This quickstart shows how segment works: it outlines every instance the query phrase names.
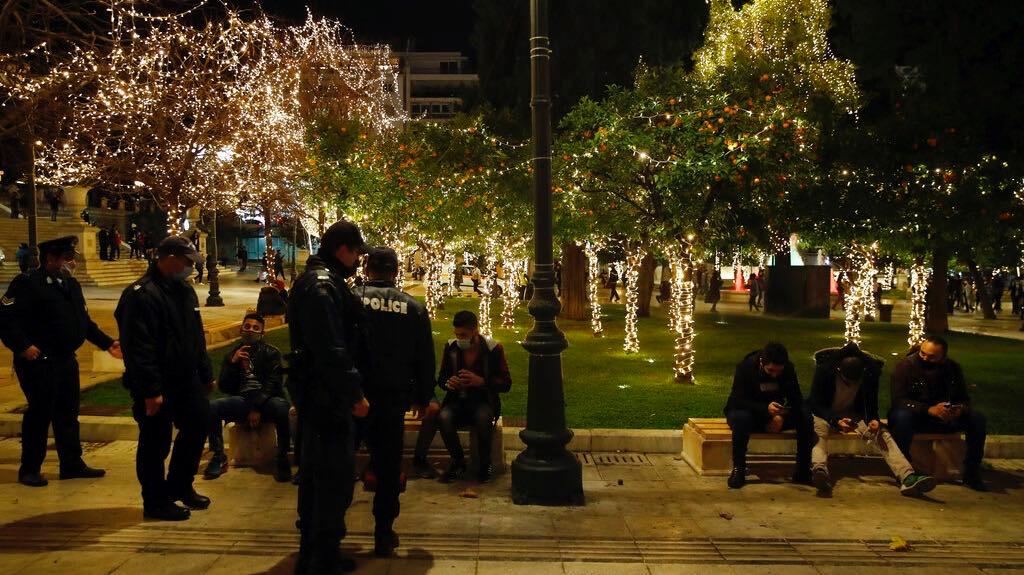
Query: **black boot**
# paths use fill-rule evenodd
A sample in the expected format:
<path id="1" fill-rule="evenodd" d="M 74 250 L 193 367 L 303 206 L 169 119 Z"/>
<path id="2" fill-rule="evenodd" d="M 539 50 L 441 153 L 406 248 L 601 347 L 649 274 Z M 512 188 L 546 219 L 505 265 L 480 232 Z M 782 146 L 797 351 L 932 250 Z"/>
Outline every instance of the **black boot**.
<path id="1" fill-rule="evenodd" d="M 963 484 L 974 491 L 983 492 L 990 491 L 987 485 L 984 481 L 981 476 L 980 470 L 972 470 L 963 472 L 962 480 Z"/>
<path id="2" fill-rule="evenodd" d="M 99 478 L 105 476 L 105 470 L 90 467 L 82 462 L 81 466 L 71 469 L 66 470 L 62 469 L 59 476 L 61 480 L 81 478 Z"/>
<path id="3" fill-rule="evenodd" d="M 746 468 L 735 467 L 732 471 L 727 481 L 729 488 L 736 489 L 742 488 L 746 482 L 745 476 L 746 472 Z"/>
<path id="4" fill-rule="evenodd" d="M 292 477 L 291 465 L 288 459 L 287 455 L 279 455 L 276 461 L 275 477 L 276 481 L 284 483 L 291 481 Z"/>
<path id="5" fill-rule="evenodd" d="M 48 485 L 48 481 L 42 476 L 40 472 L 33 472 L 29 473 L 20 474 L 18 480 L 21 484 L 32 487 L 43 487 Z"/>
<path id="6" fill-rule="evenodd" d="M 215 453 L 211 458 L 204 473 L 204 479 L 209 480 L 215 480 L 228 471 L 228 461 L 226 455 L 222 453 Z"/>
<path id="7" fill-rule="evenodd" d="M 393 529 L 375 532 L 375 541 L 374 554 L 378 557 L 384 558 L 392 556 L 395 550 L 400 544 L 399 536 L 395 533 Z"/>
<path id="8" fill-rule="evenodd" d="M 174 497 L 174 501 L 181 501 L 183 505 L 193 510 L 205 510 L 210 506 L 211 502 L 210 498 L 200 495 L 194 489 L 190 488 L 185 492 L 176 494 Z"/>

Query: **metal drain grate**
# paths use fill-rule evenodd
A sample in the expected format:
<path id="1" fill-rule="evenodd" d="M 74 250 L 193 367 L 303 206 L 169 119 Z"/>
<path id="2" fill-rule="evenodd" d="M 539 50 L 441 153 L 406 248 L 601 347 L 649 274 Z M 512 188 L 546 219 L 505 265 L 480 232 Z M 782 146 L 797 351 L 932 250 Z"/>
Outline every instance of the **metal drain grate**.
<path id="1" fill-rule="evenodd" d="M 595 465 L 609 466 L 613 465 L 626 466 L 648 466 L 653 465 L 646 455 L 637 453 L 590 453 L 586 454 Z"/>

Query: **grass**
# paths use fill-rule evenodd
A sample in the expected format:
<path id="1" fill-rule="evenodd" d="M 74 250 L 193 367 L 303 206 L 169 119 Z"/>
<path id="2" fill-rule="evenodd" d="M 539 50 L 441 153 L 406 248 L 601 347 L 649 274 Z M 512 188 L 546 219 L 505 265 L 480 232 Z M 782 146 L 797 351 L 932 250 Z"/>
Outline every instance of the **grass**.
<path id="1" fill-rule="evenodd" d="M 842 320 L 785 319 L 744 313 L 697 314 L 696 385 L 675 384 L 672 375 L 673 338 L 659 309 L 639 321 L 640 354 L 625 354 L 622 349 L 623 305 L 607 305 L 603 306 L 606 337 L 593 338 L 587 322 L 560 321 L 571 347 L 562 355 L 568 425 L 577 428 L 626 428 L 679 429 L 688 417 L 721 417 L 736 363 L 748 352 L 758 348 L 768 340 L 779 340 L 788 347 L 804 390 L 808 393 L 813 369 L 813 351 L 843 344 Z M 949 334 L 951 356 L 963 365 L 974 404 L 988 416 L 990 433 L 1024 434 L 1024 418 L 1020 414 L 1016 392 L 1024 388 L 1024 341 L 966 334 Z M 504 413 L 510 418 L 522 420 L 526 414 L 528 355 L 517 342 L 524 338 L 532 320 L 523 308 L 517 311 L 517 330 L 495 329 L 496 338 L 505 344 L 513 380 L 512 392 L 503 397 Z M 866 323 L 862 326 L 863 348 L 887 359 L 879 404 L 884 413 L 889 404 L 888 374 L 905 351 L 906 327 L 900 324 Z M 128 406 L 128 397 L 118 381 L 100 385 L 83 393 L 83 405 Z M 476 309 L 477 299 L 451 299 L 433 324 L 437 351 L 451 335 L 450 319 L 458 309 Z M 287 329 L 268 333 L 269 342 L 287 351 Z M 217 368 L 228 347 L 210 352 Z M 500 304 L 494 310 L 497 325 Z"/>

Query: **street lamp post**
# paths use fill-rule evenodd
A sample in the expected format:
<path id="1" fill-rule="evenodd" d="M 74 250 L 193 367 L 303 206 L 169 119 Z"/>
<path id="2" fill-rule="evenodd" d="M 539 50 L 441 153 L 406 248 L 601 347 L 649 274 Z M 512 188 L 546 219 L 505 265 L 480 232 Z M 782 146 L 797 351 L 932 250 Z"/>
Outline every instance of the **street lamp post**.
<path id="1" fill-rule="evenodd" d="M 526 446 L 512 464 L 512 499 L 515 504 L 580 505 L 584 503 L 581 464 L 565 447 L 574 435 L 565 424 L 565 405 L 561 365 L 561 353 L 567 346 L 566 338 L 554 322 L 561 308 L 554 289 L 553 242 L 551 188 L 551 138 L 550 57 L 547 0 L 531 0 L 531 66 L 533 139 L 534 151 L 535 253 L 534 294 L 529 304 L 529 311 L 535 320 L 533 328 L 526 337 L 523 346 L 529 353 L 529 367 L 527 423 L 520 436 Z"/>
<path id="2" fill-rule="evenodd" d="M 29 270 L 40 267 L 40 256 L 38 246 L 38 223 L 37 216 L 38 212 L 37 199 L 37 190 L 35 174 L 36 166 L 36 147 L 42 143 L 30 139 L 30 156 L 31 164 L 29 172 L 29 193 L 31 197 L 27 205 L 28 234 L 29 256 Z"/>
<path id="3" fill-rule="evenodd" d="M 212 210 L 212 223 L 208 240 L 207 253 L 213 257 L 207 260 L 212 261 L 213 265 L 208 267 L 207 272 L 208 276 L 209 288 L 208 296 L 206 302 L 206 307 L 223 307 L 225 304 L 220 294 L 219 281 L 219 258 L 217 232 L 217 209 Z"/>

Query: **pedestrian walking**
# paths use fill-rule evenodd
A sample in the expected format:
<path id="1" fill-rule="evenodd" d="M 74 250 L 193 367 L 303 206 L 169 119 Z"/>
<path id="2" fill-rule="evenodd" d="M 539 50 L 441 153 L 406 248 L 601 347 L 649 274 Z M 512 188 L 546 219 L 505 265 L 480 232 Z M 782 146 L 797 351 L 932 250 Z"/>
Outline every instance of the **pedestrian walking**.
<path id="1" fill-rule="evenodd" d="M 105 261 L 109 259 L 110 239 L 110 235 L 108 229 L 104 227 L 101 227 L 97 233 L 97 241 L 99 248 L 99 253 L 100 259 Z"/>
<path id="2" fill-rule="evenodd" d="M 717 304 L 721 299 L 721 289 L 723 284 L 720 271 L 716 269 L 712 274 L 707 292 L 705 296 L 705 303 L 710 303 L 711 305 L 710 312 L 717 312 Z"/>
<path id="3" fill-rule="evenodd" d="M 170 236 L 157 245 L 155 260 L 144 275 L 125 289 L 114 313 L 124 345 L 125 372 L 124 383 L 133 398 L 133 415 L 139 427 L 136 469 L 142 492 L 144 516 L 153 519 L 178 521 L 189 519 L 192 510 L 207 509 L 211 503 L 210 499 L 197 493 L 193 485 L 206 439 L 210 417 L 208 395 L 215 385 L 210 359 L 206 350 L 204 331 L 197 294 L 186 282 L 200 256 L 186 237 Z M 172 430 L 175 426 L 178 432 L 172 446 Z M 165 474 L 165 460 L 170 451 L 171 457 Z"/>
<path id="4" fill-rule="evenodd" d="M 10 217 L 17 220 L 20 216 L 20 201 L 21 195 L 17 185 L 15 184 L 10 184 L 7 189 L 8 196 L 11 213 Z"/>
<path id="5" fill-rule="evenodd" d="M 110 233 L 111 239 L 111 261 L 119 260 L 120 256 L 121 247 L 123 240 L 119 230 L 112 224 Z"/>
<path id="6" fill-rule="evenodd" d="M 43 265 L 29 273 L 16 276 L 0 302 L 0 339 L 14 354 L 14 369 L 28 404 L 22 420 L 22 451 L 18 482 L 33 487 L 44 487 L 48 482 L 40 472 L 46 453 L 48 431 L 52 423 L 59 460 L 61 479 L 102 477 L 106 471 L 90 467 L 83 461 L 78 422 L 80 398 L 79 367 L 75 353 L 85 340 L 121 359 L 120 343 L 102 331 L 90 317 L 80 284 L 74 278 L 77 237 L 67 236 L 38 244 Z"/>
<path id="7" fill-rule="evenodd" d="M 759 301 L 760 299 L 760 284 L 758 275 L 754 272 L 752 272 L 748 279 L 747 288 L 748 286 L 748 305 L 749 311 L 760 311 L 761 309 Z"/>
<path id="8" fill-rule="evenodd" d="M 619 278 L 618 272 L 614 264 L 610 269 L 608 277 L 608 286 L 610 290 L 609 297 L 609 302 L 618 302 L 620 299 L 617 289 Z"/>

